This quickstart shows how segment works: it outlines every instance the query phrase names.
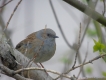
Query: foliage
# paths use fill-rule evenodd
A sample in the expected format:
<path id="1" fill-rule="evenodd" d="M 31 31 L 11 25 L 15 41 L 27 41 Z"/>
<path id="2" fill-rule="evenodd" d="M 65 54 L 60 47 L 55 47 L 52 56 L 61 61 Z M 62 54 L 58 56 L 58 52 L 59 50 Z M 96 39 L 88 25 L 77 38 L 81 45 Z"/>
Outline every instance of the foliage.
<path id="1" fill-rule="evenodd" d="M 85 70 L 86 73 L 91 74 L 93 70 L 92 69 L 90 66 L 87 66 Z"/>
<path id="2" fill-rule="evenodd" d="M 106 76 L 106 72 L 103 71 L 102 74 L 105 78 Z"/>
<path id="3" fill-rule="evenodd" d="M 95 37 L 97 34 L 96 30 L 91 30 L 93 29 L 88 28 L 87 33 L 87 35 L 91 37 Z"/>
<path id="4" fill-rule="evenodd" d="M 106 46 L 105 45 L 101 43 L 100 38 L 97 42 L 94 38 L 93 40 L 95 44 L 93 47 L 93 52 L 99 51 L 100 56 L 102 54 L 106 54 L 104 51 L 105 48 L 106 50 Z M 102 57 L 105 62 L 106 62 L 106 56 L 104 57 Z"/>

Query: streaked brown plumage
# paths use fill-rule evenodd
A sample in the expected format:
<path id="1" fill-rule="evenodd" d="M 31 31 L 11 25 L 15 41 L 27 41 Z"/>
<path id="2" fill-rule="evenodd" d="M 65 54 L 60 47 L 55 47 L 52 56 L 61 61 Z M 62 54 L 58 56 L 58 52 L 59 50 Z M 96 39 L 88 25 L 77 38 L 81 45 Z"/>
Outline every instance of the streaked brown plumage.
<path id="1" fill-rule="evenodd" d="M 48 60 L 54 55 L 56 48 L 55 38 L 58 38 L 53 30 L 49 29 L 43 29 L 41 30 L 40 30 L 31 34 L 27 36 L 27 38 L 21 41 L 21 42 L 17 44 L 16 49 L 22 53 L 26 56 L 31 59 L 34 58 L 35 55 L 38 55 L 36 56 L 34 61 L 37 62 L 43 62 Z"/>

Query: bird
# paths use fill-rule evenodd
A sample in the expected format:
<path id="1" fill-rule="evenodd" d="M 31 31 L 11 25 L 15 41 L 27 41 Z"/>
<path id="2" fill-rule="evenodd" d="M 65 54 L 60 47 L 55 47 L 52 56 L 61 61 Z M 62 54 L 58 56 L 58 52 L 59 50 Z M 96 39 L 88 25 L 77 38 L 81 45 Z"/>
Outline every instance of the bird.
<path id="1" fill-rule="evenodd" d="M 34 62 L 37 63 L 41 63 L 47 61 L 52 58 L 55 53 L 56 49 L 56 43 L 55 39 L 60 37 L 56 36 L 56 34 L 53 30 L 49 28 L 44 28 L 46 29 L 42 29 L 38 31 L 32 33 L 27 36 L 26 39 L 23 40 L 16 45 L 16 49 L 30 59 L 33 59 L 34 57 Z"/>

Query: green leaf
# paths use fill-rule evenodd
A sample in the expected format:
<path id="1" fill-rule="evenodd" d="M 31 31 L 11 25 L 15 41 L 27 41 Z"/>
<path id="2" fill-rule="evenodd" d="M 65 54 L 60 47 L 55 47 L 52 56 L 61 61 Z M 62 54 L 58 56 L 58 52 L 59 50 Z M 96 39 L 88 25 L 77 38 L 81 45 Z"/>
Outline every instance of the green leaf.
<path id="1" fill-rule="evenodd" d="M 100 42 L 100 41 L 99 39 L 97 43 L 97 41 L 93 39 L 93 40 L 95 44 L 93 47 L 93 52 L 99 51 L 100 52 L 104 51 L 102 50 L 105 49 L 105 45 Z"/>
<path id="2" fill-rule="evenodd" d="M 103 71 L 102 74 L 105 78 L 106 76 L 106 72 Z"/>
<path id="3" fill-rule="evenodd" d="M 93 39 L 93 40 L 95 44 L 93 47 L 93 52 L 99 51 L 100 56 L 102 54 L 106 54 L 106 53 L 103 52 L 103 51 L 106 47 L 104 44 L 103 45 L 99 39 L 97 43 L 97 41 Z M 103 57 L 102 58 L 106 63 L 106 56 L 105 56 Z"/>

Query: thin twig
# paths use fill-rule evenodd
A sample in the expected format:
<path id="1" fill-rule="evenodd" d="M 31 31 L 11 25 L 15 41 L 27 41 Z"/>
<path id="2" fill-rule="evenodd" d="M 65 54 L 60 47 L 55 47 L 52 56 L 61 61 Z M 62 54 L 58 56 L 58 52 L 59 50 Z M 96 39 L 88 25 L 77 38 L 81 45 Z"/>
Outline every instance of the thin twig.
<path id="1" fill-rule="evenodd" d="M 73 68 L 67 71 L 66 73 L 62 74 L 58 72 L 52 70 L 48 70 L 43 68 L 40 68 L 36 67 L 38 68 L 35 67 L 25 68 L 14 71 L 14 74 L 16 74 L 23 71 L 34 70 L 40 70 L 44 71 L 47 70 L 45 71 L 53 73 L 59 75 L 60 75 L 67 78 L 71 79 L 71 76 L 65 75 L 66 74 L 73 70 L 77 68 L 81 67 L 87 64 L 91 63 L 96 60 L 103 57 L 104 56 L 106 56 L 106 54 L 101 54 L 103 55 L 100 55 L 94 58 L 83 64 L 77 65 L 79 66 L 74 67 L 74 69 Z"/>
<path id="2" fill-rule="evenodd" d="M 87 50 L 85 56 L 85 60 L 84 58 L 83 64 L 85 63 L 88 53 L 88 45 L 90 44 L 87 44 Z M 77 80 L 83 68 L 83 66 L 80 68 L 80 70 L 77 77 L 76 76 Z"/>
<path id="3" fill-rule="evenodd" d="M 0 8 L 0 15 L 2 15 L 4 10 L 3 8 Z M 4 5 L 6 1 L 7 0 L 3 0 L 1 4 L 2 5 Z"/>
<path id="4" fill-rule="evenodd" d="M 81 64 L 77 66 L 76 66 L 73 68 L 72 68 L 63 74 L 66 74 L 75 69 L 87 64 L 91 63 L 96 60 L 105 56 L 106 56 L 106 53 L 103 54 L 98 56 L 92 59 L 87 62 L 83 63 L 85 64 Z"/>
<path id="5" fill-rule="evenodd" d="M 42 47 L 42 46 L 44 43 L 43 41 L 38 51 L 34 56 L 28 63 L 26 67 L 30 66 L 28 67 L 30 67 L 34 61 Z M 29 74 L 29 70 L 27 75 L 30 77 Z M 29 66 L 29 64 L 30 64 L 30 65 Z"/>
<path id="6" fill-rule="evenodd" d="M 26 67 L 31 66 L 31 64 L 30 63 L 34 61 L 42 47 L 42 46 L 44 43 L 44 41 L 43 41 L 38 51 L 34 56 L 28 63 Z M 30 64 L 30 65 L 29 66 L 29 64 Z"/>
<path id="7" fill-rule="evenodd" d="M 4 32 L 6 30 L 10 22 L 10 21 L 12 18 L 14 14 L 22 0 L 20 0 L 14 9 L 13 12 L 10 17 L 4 29 Z"/>
<path id="8" fill-rule="evenodd" d="M 8 4 L 12 1 L 14 0 L 11 0 L 1 6 L 0 7 L 1 8 L 2 8 Z"/>
<path id="9" fill-rule="evenodd" d="M 80 42 L 81 34 L 81 22 L 80 25 L 79 36 L 78 45 L 76 50 L 78 50 L 76 52 L 74 64 L 73 63 L 72 69 L 73 69 L 76 63 L 76 61 L 78 54 L 80 46 Z M 61 75 L 60 75 L 55 79 L 58 80 L 56 79 L 60 78 Z"/>
<path id="10" fill-rule="evenodd" d="M 75 56 L 75 60 L 73 65 L 72 67 L 73 69 L 76 63 L 77 58 L 80 46 L 80 42 L 81 34 L 81 22 L 80 24 L 79 37 L 78 42 L 77 51 Z"/>
<path id="11" fill-rule="evenodd" d="M 2 8 L 0 8 L 0 23 L 2 30 L 5 28 L 5 24 L 3 19 L 2 16 L 2 15 L 5 10 Z M 13 45 L 9 36 L 11 34 L 11 31 L 10 34 L 9 33 L 8 35 L 9 31 L 6 32 L 2 34 L 5 35 L 6 39 L 8 39 L 7 42 L 9 44 L 13 47 Z M 4 5 L 5 4 L 7 0 L 3 0 L 1 4 Z"/>
<path id="12" fill-rule="evenodd" d="M 3 21 L 2 15 L 4 11 L 4 9 L 0 8 L 0 25 L 2 29 L 1 29 L 2 31 L 5 26 L 4 19 Z M 6 1 L 7 0 L 3 0 L 1 4 L 4 5 Z M 7 35 L 6 36 L 7 38 Z"/>
<path id="13" fill-rule="evenodd" d="M 55 11 L 53 4 L 51 0 L 49 0 L 49 2 L 51 6 L 55 19 L 57 23 L 59 29 L 62 35 L 64 40 L 65 40 L 66 43 L 69 47 L 70 48 L 74 50 L 76 49 L 71 45 L 70 44 L 66 38 L 66 37 L 62 29 L 61 24 L 60 24 Z"/>
<path id="14" fill-rule="evenodd" d="M 80 48 L 81 46 L 83 41 L 87 30 L 91 20 L 90 16 L 88 19 L 88 21 L 86 27 L 82 35 L 82 37 L 80 43 Z M 90 3 L 89 6 L 94 9 L 95 9 L 95 8 L 97 4 L 98 0 L 96 0 L 94 3 L 92 0 L 88 2 Z M 78 53 L 78 60 L 81 65 L 80 55 Z M 82 68 L 82 74 L 84 78 L 85 76 L 83 69 Z"/>
<path id="15" fill-rule="evenodd" d="M 35 70 L 39 70 L 43 71 L 47 70 L 45 71 L 55 74 L 60 75 L 62 74 L 53 70 L 48 70 L 44 68 L 32 67 L 28 67 L 30 68 L 25 68 L 14 71 L 14 74 L 17 74 L 23 71 Z M 70 79 L 72 77 L 64 74 L 63 74 L 61 75 L 63 76 Z"/>

